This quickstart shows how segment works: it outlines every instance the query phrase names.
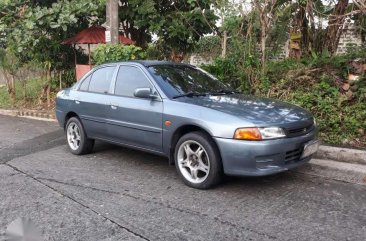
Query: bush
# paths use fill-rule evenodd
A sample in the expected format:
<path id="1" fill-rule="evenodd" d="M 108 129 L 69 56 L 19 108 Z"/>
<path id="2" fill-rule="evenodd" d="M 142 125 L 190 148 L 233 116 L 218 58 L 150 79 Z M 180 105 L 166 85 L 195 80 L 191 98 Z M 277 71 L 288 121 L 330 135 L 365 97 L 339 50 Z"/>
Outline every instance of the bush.
<path id="1" fill-rule="evenodd" d="M 165 47 L 163 46 L 159 43 L 150 43 L 147 48 L 146 51 L 146 59 L 155 60 L 162 60 L 166 59 L 166 58 L 168 54 Z"/>
<path id="2" fill-rule="evenodd" d="M 352 99 L 347 97 L 342 87 L 348 77 L 348 73 L 351 72 L 349 62 L 357 58 L 361 58 L 365 56 L 365 51 L 360 50 L 356 53 L 349 53 L 344 55 L 330 56 L 326 54 L 299 60 L 286 60 L 273 62 L 268 64 L 268 75 L 271 84 L 268 92 L 263 92 L 260 94 L 276 98 L 299 105 L 312 112 L 317 119 L 320 132 L 319 136 L 325 143 L 357 146 L 362 147 L 366 147 L 366 107 L 365 103 L 366 95 L 366 79 L 361 76 L 357 83 L 359 88 L 353 91 Z"/>
<path id="3" fill-rule="evenodd" d="M 348 145 L 359 147 L 366 147 L 366 78 L 365 74 L 356 82 L 358 87 L 353 93 L 352 97 L 348 98 L 342 87 L 349 73 L 352 73 L 349 62 L 357 58 L 366 59 L 366 49 L 362 49 L 357 52 L 351 52 L 347 54 L 334 56 L 330 56 L 326 54 L 320 55 L 316 55 L 298 60 L 294 59 L 288 59 L 281 61 L 273 61 L 268 63 L 267 75 L 255 75 L 259 80 L 259 84 L 255 85 L 255 94 L 278 99 L 291 103 L 296 104 L 310 111 L 314 115 L 318 122 L 320 139 L 329 144 Z M 221 80 L 226 83 L 230 83 L 239 90 L 246 90 L 242 86 L 249 81 L 242 75 L 248 75 L 249 70 L 255 70 L 257 66 L 255 61 L 250 62 L 250 56 L 240 58 L 219 58 L 211 65 L 207 65 L 203 66 L 207 71 L 217 76 Z M 239 78 L 240 82 L 232 81 Z M 239 62 L 244 60 L 248 62 Z"/>
<path id="4" fill-rule="evenodd" d="M 94 64 L 98 65 L 101 64 L 108 62 L 118 61 L 122 61 L 138 59 L 144 59 L 145 55 L 141 48 L 133 45 L 110 44 L 102 44 L 97 47 L 93 52 L 93 60 Z"/>
<path id="5" fill-rule="evenodd" d="M 38 99 L 44 83 L 43 79 L 35 77 L 36 78 L 27 79 L 26 82 L 21 82 L 19 81 L 15 82 L 16 86 L 15 91 L 16 89 L 15 96 L 15 103 L 11 98 L 5 87 L 6 86 L 0 87 L 0 108 L 19 108 L 23 107 L 30 108 L 38 108 Z M 26 83 L 26 96 L 24 96 L 24 83 Z"/>
<path id="6" fill-rule="evenodd" d="M 201 67 L 212 74 L 218 77 L 222 81 L 230 86 L 235 89 L 241 91 L 245 93 L 254 93 L 258 86 L 260 76 L 259 69 L 259 58 L 254 55 L 237 53 L 229 55 L 225 58 L 220 57 L 216 58 L 213 64 L 207 65 L 202 65 Z"/>
<path id="7" fill-rule="evenodd" d="M 237 67 L 233 61 L 232 59 L 226 58 L 219 58 L 215 59 L 214 63 L 209 65 L 202 65 L 201 68 L 207 71 L 212 74 L 225 83 L 228 84 L 234 88 L 237 88 L 241 85 L 238 82 L 239 77 L 237 73 Z"/>
<path id="8" fill-rule="evenodd" d="M 61 78 L 61 89 L 63 88 L 67 88 L 71 86 L 76 82 L 75 69 L 68 69 L 70 70 L 66 70 L 62 71 Z M 51 85 L 51 89 L 56 90 L 60 89 L 60 72 L 57 72 L 51 79 L 50 83 Z"/>
<path id="9" fill-rule="evenodd" d="M 201 56 L 216 57 L 220 56 L 221 52 L 221 41 L 219 36 L 205 36 L 201 38 L 200 39 L 199 41 L 195 43 L 194 48 L 194 53 L 201 55 Z"/>
<path id="10" fill-rule="evenodd" d="M 320 133 L 320 138 L 327 143 L 336 144 L 348 144 L 365 146 L 366 142 L 365 135 L 363 134 L 366 129 L 366 105 L 363 103 L 358 101 L 346 102 L 340 102 L 340 93 L 339 89 L 333 86 L 329 81 L 324 80 L 312 86 L 311 91 L 301 90 L 295 90 L 289 95 L 282 98 L 283 100 L 297 104 L 311 111 L 317 119 Z"/>

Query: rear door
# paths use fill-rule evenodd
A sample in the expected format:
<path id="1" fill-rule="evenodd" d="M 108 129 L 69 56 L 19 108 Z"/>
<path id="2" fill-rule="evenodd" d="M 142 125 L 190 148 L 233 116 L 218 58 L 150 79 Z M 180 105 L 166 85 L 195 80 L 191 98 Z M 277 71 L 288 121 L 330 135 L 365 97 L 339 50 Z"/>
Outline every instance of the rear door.
<path id="1" fill-rule="evenodd" d="M 162 119 L 163 103 L 161 99 L 146 99 L 134 97 L 134 92 L 136 88 L 150 88 L 154 91 L 156 91 L 151 81 L 143 69 L 135 65 L 121 65 L 118 70 L 114 87 L 114 94 L 110 99 L 108 115 L 108 132 L 113 141 L 133 146 L 158 152 L 162 152 Z"/>
<path id="2" fill-rule="evenodd" d="M 106 139 L 108 137 L 106 123 L 106 113 L 109 107 L 109 101 L 108 99 L 111 94 L 111 85 L 116 67 L 114 66 L 104 66 L 97 69 L 87 78 L 82 82 L 79 88 L 78 95 L 75 99 L 75 103 L 76 111 L 80 117 L 87 133 L 89 137 Z"/>

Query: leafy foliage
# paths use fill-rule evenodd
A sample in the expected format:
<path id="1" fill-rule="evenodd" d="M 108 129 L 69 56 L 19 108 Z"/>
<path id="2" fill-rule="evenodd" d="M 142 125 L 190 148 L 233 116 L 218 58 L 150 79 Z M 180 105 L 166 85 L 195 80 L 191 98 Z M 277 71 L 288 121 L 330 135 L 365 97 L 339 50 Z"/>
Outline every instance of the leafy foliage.
<path id="1" fill-rule="evenodd" d="M 269 64 L 268 76 L 270 81 L 270 85 L 268 89 L 262 91 L 262 95 L 264 95 L 297 104 L 311 111 L 317 119 L 320 130 L 320 138 L 328 143 L 337 144 L 343 144 L 357 146 L 366 146 L 366 107 L 365 103 L 366 97 L 366 79 L 361 76 L 357 83 L 358 88 L 354 93 L 352 98 L 347 98 L 345 92 L 342 88 L 344 81 L 348 76 L 350 69 L 349 61 L 358 58 L 366 58 L 366 51 L 359 50 L 344 55 L 332 56 L 326 54 L 299 60 L 288 60 L 273 62 Z"/>
<path id="2" fill-rule="evenodd" d="M 134 38 L 140 46 L 146 46 L 146 42 L 151 39 L 151 33 L 155 34 L 159 37 L 158 41 L 163 43 L 171 52 L 184 54 L 191 50 L 194 44 L 203 35 L 212 32 L 212 26 L 215 26 L 216 16 L 211 8 L 212 0 L 191 0 L 177 1 L 169 0 L 165 1 L 157 0 L 124 0 L 119 14 L 124 30 Z"/>
<path id="3" fill-rule="evenodd" d="M 309 110 L 313 113 L 317 120 L 320 131 L 320 137 L 325 143 L 357 146 L 362 147 L 366 147 L 366 78 L 361 76 L 352 86 L 357 85 L 357 91 L 354 91 L 353 97 L 349 99 L 346 96 L 342 86 L 351 71 L 349 61 L 356 59 L 366 59 L 366 49 L 353 49 L 349 53 L 342 55 L 332 56 L 326 53 L 307 57 L 299 60 L 293 59 L 288 59 L 281 61 L 272 61 L 268 63 L 268 72 L 266 76 L 257 75 L 261 78 L 261 83 L 256 85 L 255 94 L 274 98 L 299 105 Z M 250 68 L 258 69 L 258 58 L 244 55 L 237 56 L 231 54 L 225 58 L 217 58 L 212 65 L 207 65 L 201 66 L 205 69 L 233 87 L 246 93 L 251 92 L 249 88 L 245 88 L 249 82 L 245 77 L 249 72 Z"/>
<path id="4" fill-rule="evenodd" d="M 327 143 L 336 144 L 349 144 L 366 146 L 366 142 L 365 135 L 363 134 L 366 129 L 366 105 L 360 101 L 357 101 L 349 103 L 339 103 L 340 93 L 339 89 L 335 87 L 326 80 L 324 80 L 319 83 L 316 83 L 312 86 L 311 91 L 297 90 L 293 90 L 288 96 L 284 96 L 282 99 L 299 105 L 311 111 L 317 119 L 320 132 L 320 138 Z"/>
<path id="5" fill-rule="evenodd" d="M 15 76 L 19 67 L 23 64 L 21 63 L 20 63 L 18 58 L 13 54 L 5 49 L 0 49 L 0 68 L 3 72 L 8 73 L 11 75 Z"/>
<path id="6" fill-rule="evenodd" d="M 73 58 L 73 52 L 70 46 L 65 46 L 60 44 L 63 39 L 73 35 L 77 32 L 86 27 L 93 21 L 100 11 L 104 9 L 104 2 L 95 0 L 91 1 L 74 0 L 68 1 L 64 0 L 60 1 L 28 1 L 16 0 L 14 1 L 4 1 L 0 2 L 0 7 L 2 10 L 0 18 L 0 28 L 5 36 L 7 48 L 14 53 L 23 62 L 33 61 L 35 60 L 42 64 L 48 63 L 52 68 L 68 68 Z"/>
<path id="7" fill-rule="evenodd" d="M 165 47 L 165 46 L 160 43 L 162 42 L 158 42 L 156 43 L 152 43 L 148 44 L 148 46 L 145 51 L 146 53 L 146 59 L 155 60 L 165 60 L 168 55 L 169 57 L 169 52 Z"/>
<path id="8" fill-rule="evenodd" d="M 221 51 L 221 45 L 219 36 L 203 36 L 194 46 L 194 53 L 200 54 L 200 55 L 204 56 L 208 55 L 209 56 L 219 56 Z"/>
<path id="9" fill-rule="evenodd" d="M 145 56 L 145 52 L 143 52 L 141 48 L 133 45 L 108 44 L 104 44 L 102 45 L 98 45 L 98 47 L 94 50 L 93 55 L 93 59 L 95 64 L 100 64 L 108 62 L 117 61 L 131 60 L 138 59 L 143 59 Z"/>
<path id="10" fill-rule="evenodd" d="M 225 58 L 218 58 L 216 59 L 215 59 L 214 63 L 210 65 L 206 65 L 200 66 L 204 69 L 214 75 L 219 79 L 225 83 L 236 89 L 238 89 L 240 86 L 239 76 L 237 67 L 233 59 Z"/>

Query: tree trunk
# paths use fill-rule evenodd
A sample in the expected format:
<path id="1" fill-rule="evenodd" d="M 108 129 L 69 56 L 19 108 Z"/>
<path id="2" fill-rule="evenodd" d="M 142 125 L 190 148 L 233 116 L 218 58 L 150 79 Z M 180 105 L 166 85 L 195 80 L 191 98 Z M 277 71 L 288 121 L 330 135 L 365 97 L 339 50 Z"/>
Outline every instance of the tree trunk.
<path id="1" fill-rule="evenodd" d="M 303 54 L 307 55 L 309 52 L 309 36 L 308 21 L 304 7 L 301 7 L 300 11 L 301 23 L 301 54 Z"/>
<path id="2" fill-rule="evenodd" d="M 259 14 L 259 18 L 261 31 L 260 41 L 261 55 L 261 71 L 263 75 L 266 71 L 266 43 L 268 36 L 269 31 L 270 33 L 271 27 L 271 22 L 273 21 L 274 13 L 274 7 L 276 4 L 277 0 L 266 0 L 262 1 L 256 0 L 252 2 L 254 7 L 255 7 Z"/>
<path id="3" fill-rule="evenodd" d="M 26 89 L 26 82 L 27 81 L 23 80 L 23 95 L 25 101 L 27 96 L 25 95 L 27 94 Z"/>
<path id="4" fill-rule="evenodd" d="M 266 67 L 266 43 L 267 35 L 264 27 L 262 25 L 261 32 L 261 63 L 261 69 L 262 73 L 265 73 Z"/>
<path id="5" fill-rule="evenodd" d="M 338 45 L 339 41 L 339 37 L 343 28 L 345 17 L 344 15 L 346 12 L 349 0 L 339 0 L 336 5 L 334 10 L 331 16 L 329 16 L 328 26 L 327 28 L 326 35 L 323 47 L 323 49 L 327 49 L 329 53 L 333 55 L 337 50 Z"/>
<path id="6" fill-rule="evenodd" d="M 226 57 L 227 43 L 227 37 L 228 39 L 227 35 L 227 31 L 225 29 L 223 33 L 222 44 L 222 48 L 221 57 L 225 58 Z"/>
<path id="7" fill-rule="evenodd" d="M 11 75 L 11 85 L 10 94 L 12 99 L 13 105 L 15 104 L 16 100 L 16 93 L 15 80 L 13 75 Z"/>
<path id="8" fill-rule="evenodd" d="M 47 75 L 47 87 L 46 92 L 47 104 L 47 108 L 50 108 L 51 104 L 50 97 L 51 81 L 51 70 L 52 69 L 48 68 Z"/>
<path id="9" fill-rule="evenodd" d="M 61 91 L 62 88 L 62 78 L 63 70 L 59 72 L 59 87 Z"/>
<path id="10" fill-rule="evenodd" d="M 47 88 L 47 93 L 46 91 L 47 97 L 47 108 L 49 109 L 51 105 L 50 98 L 50 85 L 48 85 Z"/>

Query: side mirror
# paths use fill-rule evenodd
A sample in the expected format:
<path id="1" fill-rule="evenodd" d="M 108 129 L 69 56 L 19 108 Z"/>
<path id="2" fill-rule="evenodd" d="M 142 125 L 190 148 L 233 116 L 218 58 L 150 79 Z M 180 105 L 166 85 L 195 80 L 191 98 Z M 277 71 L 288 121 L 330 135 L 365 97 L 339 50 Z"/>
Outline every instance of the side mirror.
<path id="1" fill-rule="evenodd" d="M 153 94 L 151 88 L 137 88 L 136 90 L 135 88 L 134 95 L 135 97 L 149 99 L 155 99 L 159 97 L 155 94 Z"/>

